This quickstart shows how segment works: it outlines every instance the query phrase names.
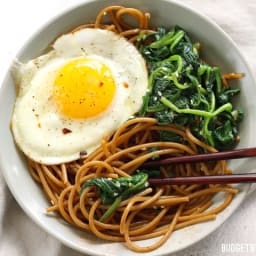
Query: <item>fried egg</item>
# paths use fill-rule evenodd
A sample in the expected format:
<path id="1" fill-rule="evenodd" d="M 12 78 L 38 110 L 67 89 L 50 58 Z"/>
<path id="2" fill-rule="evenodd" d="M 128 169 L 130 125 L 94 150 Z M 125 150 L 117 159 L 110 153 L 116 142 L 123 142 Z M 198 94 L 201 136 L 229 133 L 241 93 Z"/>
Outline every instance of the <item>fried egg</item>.
<path id="1" fill-rule="evenodd" d="M 125 39 L 110 31 L 98 29 L 92 29 L 88 28 L 60 36 L 53 44 L 51 50 L 46 54 L 24 63 L 19 63 L 15 69 L 14 74 L 18 87 L 18 93 L 14 108 L 11 125 L 15 141 L 18 146 L 27 156 L 35 161 L 46 164 L 58 164 L 72 161 L 80 158 L 82 154 L 93 152 L 100 144 L 103 138 L 110 135 L 124 122 L 140 109 L 143 95 L 147 92 L 148 83 L 146 66 L 143 58 L 135 47 Z"/>

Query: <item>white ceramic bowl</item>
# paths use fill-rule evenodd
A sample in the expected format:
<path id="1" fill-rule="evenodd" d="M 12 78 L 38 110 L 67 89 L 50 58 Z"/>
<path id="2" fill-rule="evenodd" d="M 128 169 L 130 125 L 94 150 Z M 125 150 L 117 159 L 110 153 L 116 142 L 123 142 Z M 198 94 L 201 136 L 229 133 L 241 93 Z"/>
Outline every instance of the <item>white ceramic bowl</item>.
<path id="1" fill-rule="evenodd" d="M 254 98 L 256 94 L 256 85 L 251 72 L 240 52 L 231 39 L 213 22 L 190 8 L 173 1 L 161 0 L 121 0 L 117 1 L 109 0 L 90 0 L 81 5 L 62 13 L 38 30 L 27 42 L 19 52 L 17 56 L 21 61 L 29 60 L 43 53 L 51 42 L 59 35 L 79 25 L 95 19 L 97 12 L 105 6 L 119 4 L 138 8 L 145 11 L 150 11 L 152 15 L 152 24 L 170 27 L 177 24 L 184 28 L 194 39 L 200 41 L 203 45 L 203 56 L 209 62 L 219 66 L 223 72 L 243 72 L 246 76 L 241 80 L 234 82 L 234 86 L 238 86 L 243 89 L 237 103 L 246 111 L 246 116 L 241 128 L 241 141 L 238 147 L 244 147 L 256 145 L 256 139 L 253 128 L 256 118 L 256 102 Z M 0 94 L 1 109 L 0 122 L 0 136 L 1 140 L 0 155 L 0 166 L 7 183 L 16 200 L 28 215 L 40 226 L 68 246 L 90 255 L 136 255 L 138 254 L 128 250 L 123 244 L 103 241 L 90 234 L 81 231 L 72 227 L 60 219 L 47 216 L 45 210 L 49 206 L 41 189 L 34 181 L 28 172 L 22 155 L 15 147 L 9 126 L 16 93 L 15 85 L 8 71 L 1 87 Z M 223 223 L 236 209 L 244 199 L 249 189 L 249 185 L 240 185 L 241 192 L 235 198 L 230 206 L 218 216 L 216 220 L 185 228 L 174 233 L 166 244 L 157 250 L 146 254 L 148 255 L 165 255 L 183 249 L 198 241 L 210 233 Z M 230 163 L 235 172 L 251 171 L 256 162 L 252 160 L 237 160 Z M 153 241 L 144 241 L 139 243 L 145 245 Z M 216 205 L 220 199 L 216 197 Z"/>

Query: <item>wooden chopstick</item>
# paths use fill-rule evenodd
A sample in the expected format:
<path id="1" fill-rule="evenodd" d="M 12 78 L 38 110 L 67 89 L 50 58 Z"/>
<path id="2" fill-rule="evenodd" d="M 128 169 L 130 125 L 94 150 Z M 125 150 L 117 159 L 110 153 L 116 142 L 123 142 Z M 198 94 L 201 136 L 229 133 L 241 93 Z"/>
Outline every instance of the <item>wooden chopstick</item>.
<path id="1" fill-rule="evenodd" d="M 149 178 L 148 181 L 151 185 L 157 186 L 164 185 L 169 185 L 200 184 L 221 184 L 242 183 L 252 183 L 256 182 L 256 173 L 247 173 L 245 174 L 241 174 L 221 175 L 199 176 L 191 177 L 193 176 L 185 177 L 180 177 L 160 178 Z"/>
<path id="2" fill-rule="evenodd" d="M 184 163 L 188 163 L 203 162 L 217 160 L 224 160 L 233 159 L 244 158 L 255 157 L 256 155 L 256 147 L 251 148 L 237 149 L 235 150 L 211 153 L 192 155 L 181 156 L 171 157 L 163 159 L 145 162 L 142 166 L 145 167 L 152 167 L 163 166 L 173 164 Z"/>

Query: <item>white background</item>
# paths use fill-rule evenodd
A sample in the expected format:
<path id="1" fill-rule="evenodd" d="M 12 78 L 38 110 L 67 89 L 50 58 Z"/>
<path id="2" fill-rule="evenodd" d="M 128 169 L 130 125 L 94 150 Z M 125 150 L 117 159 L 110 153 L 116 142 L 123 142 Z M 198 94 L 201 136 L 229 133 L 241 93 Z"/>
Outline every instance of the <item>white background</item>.
<path id="1" fill-rule="evenodd" d="M 10 255 L 11 256 L 38 256 L 43 255 L 52 256 L 78 256 L 80 254 L 66 247 L 48 235 L 33 223 L 23 212 L 12 197 L 9 192 L 0 173 L 0 256 Z M 10 62 L 15 55 L 17 51 L 34 31 L 52 17 L 62 11 L 82 1 L 80 0 L 57 0 L 53 1 L 49 0 L 39 1 L 26 0 L 20 1 L 16 0 L 2 0 L 0 4 L 0 77 L 1 81 Z M 174 255 L 178 256 L 243 255 L 256 255 L 256 192 L 253 192 L 248 198 L 226 223 L 225 223 L 215 232 L 200 242 L 186 250 Z M 256 0 L 250 0 L 244 1 L 240 0 L 183 0 L 182 2 L 186 3 L 206 14 L 214 20 L 233 38 L 252 67 L 253 71 L 256 71 Z M 221 252 L 222 243 L 249 243 L 254 245 L 255 249 L 255 253 L 225 253 Z M 4 109 L 0 101 L 0 114 Z"/>

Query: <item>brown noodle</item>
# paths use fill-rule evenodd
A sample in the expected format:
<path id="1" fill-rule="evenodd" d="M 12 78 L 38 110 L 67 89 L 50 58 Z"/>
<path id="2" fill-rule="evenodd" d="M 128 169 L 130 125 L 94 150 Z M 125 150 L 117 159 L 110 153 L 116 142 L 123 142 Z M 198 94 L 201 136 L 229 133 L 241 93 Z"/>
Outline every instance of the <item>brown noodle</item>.
<path id="1" fill-rule="evenodd" d="M 188 154 L 194 154 L 205 151 L 212 152 L 217 151 L 193 136 L 188 128 L 178 128 L 173 125 L 163 126 L 158 126 L 155 119 L 148 117 L 131 119 L 119 127 L 113 136 L 104 138 L 100 147 L 84 159 L 80 159 L 71 163 L 47 166 L 28 159 L 30 173 L 35 180 L 41 184 L 45 193 L 52 205 L 46 211 L 51 212 L 57 212 L 68 222 L 72 225 L 91 232 L 101 239 L 120 242 L 125 241 L 128 247 L 137 252 L 147 252 L 158 248 L 169 238 L 173 231 L 198 223 L 215 219 L 217 214 L 227 207 L 238 190 L 233 188 L 229 185 L 202 185 L 198 184 L 177 186 L 173 185 L 158 187 L 150 187 L 128 199 L 124 200 L 113 214 L 104 222 L 99 222 L 100 218 L 108 208 L 107 204 L 103 205 L 95 187 L 87 187 L 79 197 L 80 185 L 93 178 L 100 177 L 117 178 L 131 175 L 147 160 L 155 156 L 174 156 Z M 108 29 L 116 32 L 134 42 L 141 31 L 150 32 L 149 25 L 150 14 L 142 12 L 136 9 L 119 6 L 111 6 L 100 11 L 94 23 L 77 27 L 72 32 L 88 27 Z M 167 178 L 170 174 L 180 176 L 189 176 L 223 174 L 228 174 L 232 172 L 227 168 L 225 160 L 212 163 L 182 164 L 159 168 L 162 176 Z M 159 141 L 159 131 L 167 131 L 172 132 L 182 137 L 183 143 L 167 142 Z M 212 197 L 221 191 L 226 195 L 222 203 L 216 207 L 212 208 Z M 161 236 L 159 240 L 152 245 L 144 247 L 138 246 L 135 241 L 153 238 Z M 127 23 L 124 17 L 129 15 L 137 20 L 138 25 L 134 27 Z M 103 19 L 107 14 L 111 20 L 108 26 L 103 23 Z M 151 148 L 157 148 L 157 151 L 149 152 Z M 223 80 L 229 79 L 234 77 L 226 76 Z"/>
<path id="2" fill-rule="evenodd" d="M 75 226 L 92 232 L 101 239 L 112 241 L 125 241 L 128 247 L 138 252 L 146 252 L 156 249 L 166 241 L 173 231 L 197 223 L 215 219 L 216 215 L 228 206 L 237 190 L 228 185 L 212 185 L 208 186 L 198 184 L 194 185 L 151 187 L 122 202 L 117 210 L 103 223 L 98 220 L 109 207 L 102 204 L 101 200 L 94 187 L 89 187 L 79 196 L 80 187 L 85 181 L 98 177 L 105 177 L 114 178 L 132 175 L 142 163 L 156 155 L 173 156 L 200 153 L 202 149 L 212 152 L 217 151 L 195 138 L 188 129 L 181 129 L 172 125 L 164 126 L 158 126 L 155 119 L 148 117 L 132 119 L 123 124 L 110 139 L 104 139 L 101 146 L 83 161 L 79 160 L 71 163 L 52 166 L 42 165 L 29 160 L 29 169 L 32 175 L 42 186 L 52 205 L 47 212 L 57 211 L 68 222 Z M 223 174 L 230 173 L 224 160 L 213 163 L 183 164 L 166 167 L 161 167 L 161 175 L 167 178 L 170 174 L 180 176 L 189 176 Z M 159 131 L 169 131 L 178 134 L 182 137 L 183 143 L 163 142 L 156 139 Z M 226 198 L 218 207 L 209 210 L 212 204 L 211 200 L 218 191 L 226 193 Z M 134 241 L 152 238 L 162 236 L 160 240 L 151 246 L 145 247 L 137 246 Z M 149 152 L 152 147 L 157 147 L 157 151 Z"/>

